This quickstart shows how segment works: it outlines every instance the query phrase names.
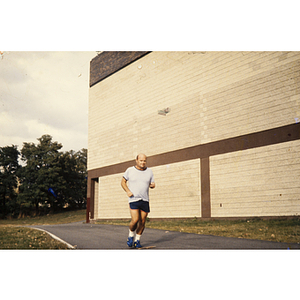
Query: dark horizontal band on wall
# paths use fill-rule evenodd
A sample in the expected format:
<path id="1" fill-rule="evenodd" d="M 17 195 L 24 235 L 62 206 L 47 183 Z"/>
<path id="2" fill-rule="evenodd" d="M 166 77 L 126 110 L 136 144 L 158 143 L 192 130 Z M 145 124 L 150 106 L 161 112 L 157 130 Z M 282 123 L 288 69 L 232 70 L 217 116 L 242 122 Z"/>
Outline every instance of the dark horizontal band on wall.
<path id="1" fill-rule="evenodd" d="M 149 51 L 104 51 L 91 60 L 90 65 L 90 87 L 125 67 L 149 53 Z"/>
<path id="2" fill-rule="evenodd" d="M 179 162 L 200 158 L 205 158 L 216 155 L 254 148 L 267 146 L 292 141 L 300 139 L 300 123 L 297 123 L 289 125 L 263 131 L 240 136 L 209 143 L 199 145 L 177 150 L 151 156 L 147 157 L 147 163 L 149 167 L 164 165 Z M 87 171 L 89 178 L 95 178 L 120 173 L 124 172 L 129 167 L 135 164 L 134 160 Z"/>

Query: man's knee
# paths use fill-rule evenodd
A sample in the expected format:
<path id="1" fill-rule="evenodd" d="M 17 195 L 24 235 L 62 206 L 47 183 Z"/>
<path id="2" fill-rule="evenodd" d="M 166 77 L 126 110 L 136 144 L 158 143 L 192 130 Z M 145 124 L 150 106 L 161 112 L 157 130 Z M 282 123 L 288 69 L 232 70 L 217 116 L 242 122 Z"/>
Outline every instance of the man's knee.
<path id="1" fill-rule="evenodd" d="M 130 222 L 130 223 L 132 226 L 137 225 L 137 224 L 139 221 L 139 219 L 133 218 L 132 218 Z"/>
<path id="2" fill-rule="evenodd" d="M 145 224 L 148 214 L 148 213 L 141 211 L 141 215 L 140 218 Z"/>
<path id="3" fill-rule="evenodd" d="M 141 218 L 139 221 L 139 223 L 142 225 L 140 226 L 145 226 L 146 220 L 146 218 Z"/>

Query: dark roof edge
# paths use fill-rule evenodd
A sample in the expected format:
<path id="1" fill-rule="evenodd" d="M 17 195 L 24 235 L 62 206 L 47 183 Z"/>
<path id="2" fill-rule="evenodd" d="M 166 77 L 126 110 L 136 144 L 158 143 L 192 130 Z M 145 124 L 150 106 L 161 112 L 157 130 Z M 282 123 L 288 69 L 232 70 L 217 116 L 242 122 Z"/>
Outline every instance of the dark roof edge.
<path id="1" fill-rule="evenodd" d="M 96 84 L 117 72 L 146 55 L 152 52 L 150 51 L 104 51 L 99 54 L 91 60 L 90 65 L 90 87 Z"/>

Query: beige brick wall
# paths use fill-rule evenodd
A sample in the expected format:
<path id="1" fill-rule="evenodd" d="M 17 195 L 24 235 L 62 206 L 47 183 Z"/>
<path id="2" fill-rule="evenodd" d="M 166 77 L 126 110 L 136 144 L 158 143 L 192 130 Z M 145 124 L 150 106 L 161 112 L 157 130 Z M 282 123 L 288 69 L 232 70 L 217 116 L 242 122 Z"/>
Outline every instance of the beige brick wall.
<path id="1" fill-rule="evenodd" d="M 99 185 L 98 202 L 99 204 L 97 208 L 97 213 L 95 210 L 95 219 L 106 218 L 104 219 L 115 218 L 129 218 L 130 216 L 127 196 L 121 186 L 121 180 L 124 173 L 119 173 L 121 174 L 116 174 L 105 176 L 99 178 Z"/>
<path id="2" fill-rule="evenodd" d="M 168 165 L 151 168 L 154 174 L 156 184 L 156 188 L 149 191 L 150 203 L 150 207 L 151 211 L 149 215 L 150 218 L 172 217 L 201 217 L 201 204 L 200 200 L 201 196 L 200 179 L 200 159 L 184 162 L 176 163 Z M 106 218 L 130 218 L 128 201 L 128 197 L 120 185 L 123 173 L 100 177 L 99 180 L 99 186 L 95 190 L 95 219 Z"/>
<path id="3" fill-rule="evenodd" d="M 152 52 L 90 88 L 89 117 L 89 142 L 88 165 L 89 170 L 130 160 L 140 151 L 151 155 L 240 135 L 294 123 L 296 117 L 300 118 L 299 76 L 300 68 L 300 52 L 197 52 Z M 159 116 L 157 110 L 170 106 L 171 112 L 166 116 Z"/>
<path id="4" fill-rule="evenodd" d="M 300 141 L 294 141 L 281 144 L 263 147 L 221 155 L 214 156 L 210 158 L 211 181 L 211 209 L 212 217 L 264 216 L 300 215 L 300 187 L 299 183 L 300 173 Z"/>
<path id="5" fill-rule="evenodd" d="M 188 161 L 155 167 L 151 168 L 153 171 L 156 184 L 156 188 L 150 191 L 151 212 L 149 216 L 151 218 L 172 217 L 174 218 L 179 217 L 201 217 L 201 197 L 200 174 L 200 159 Z"/>
<path id="6" fill-rule="evenodd" d="M 150 156 L 192 146 L 216 141 L 295 123 L 300 117 L 300 52 L 152 52 L 90 88 L 89 105 L 88 170 L 95 169 L 131 160 L 139 153 L 143 152 Z M 293 159 L 289 158 L 284 170 L 281 164 L 287 157 L 299 158 L 299 152 L 295 149 L 299 142 L 292 142 L 291 148 L 286 148 L 288 143 L 222 155 L 210 158 L 211 170 L 211 188 L 212 216 L 276 215 L 293 214 L 300 211 L 297 196 L 299 189 L 294 174 L 299 175 L 299 168 L 293 164 Z M 153 168 L 157 183 L 157 189 L 151 191 L 151 217 L 166 217 L 201 216 L 201 198 L 199 160 L 164 166 Z M 96 217 L 108 218 L 113 217 L 118 218 L 129 217 L 128 206 L 125 194 L 120 186 L 121 173 L 100 178 Z M 158 115 L 157 111 L 170 106 L 171 112 L 165 116 Z M 288 194 L 281 190 L 284 186 L 291 186 Z M 280 177 L 275 177 L 279 173 L 285 174 L 284 180 L 280 181 Z M 293 154 L 288 152 L 282 157 L 282 151 L 287 151 L 292 148 Z M 246 174 L 240 167 L 240 163 L 245 164 Z M 255 165 L 254 158 L 259 158 L 259 163 Z M 270 162 L 268 151 L 273 158 Z M 278 191 L 273 190 L 277 185 Z"/>

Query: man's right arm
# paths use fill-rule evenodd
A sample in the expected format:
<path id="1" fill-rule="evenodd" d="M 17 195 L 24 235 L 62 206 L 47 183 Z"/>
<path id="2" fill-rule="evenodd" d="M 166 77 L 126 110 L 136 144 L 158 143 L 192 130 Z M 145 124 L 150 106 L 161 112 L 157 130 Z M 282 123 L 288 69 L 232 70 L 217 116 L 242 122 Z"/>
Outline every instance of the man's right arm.
<path id="1" fill-rule="evenodd" d="M 127 193 L 128 197 L 132 197 L 133 195 L 133 194 L 129 189 L 127 185 L 127 181 L 123 176 L 121 183 L 121 185 L 125 192 Z"/>

